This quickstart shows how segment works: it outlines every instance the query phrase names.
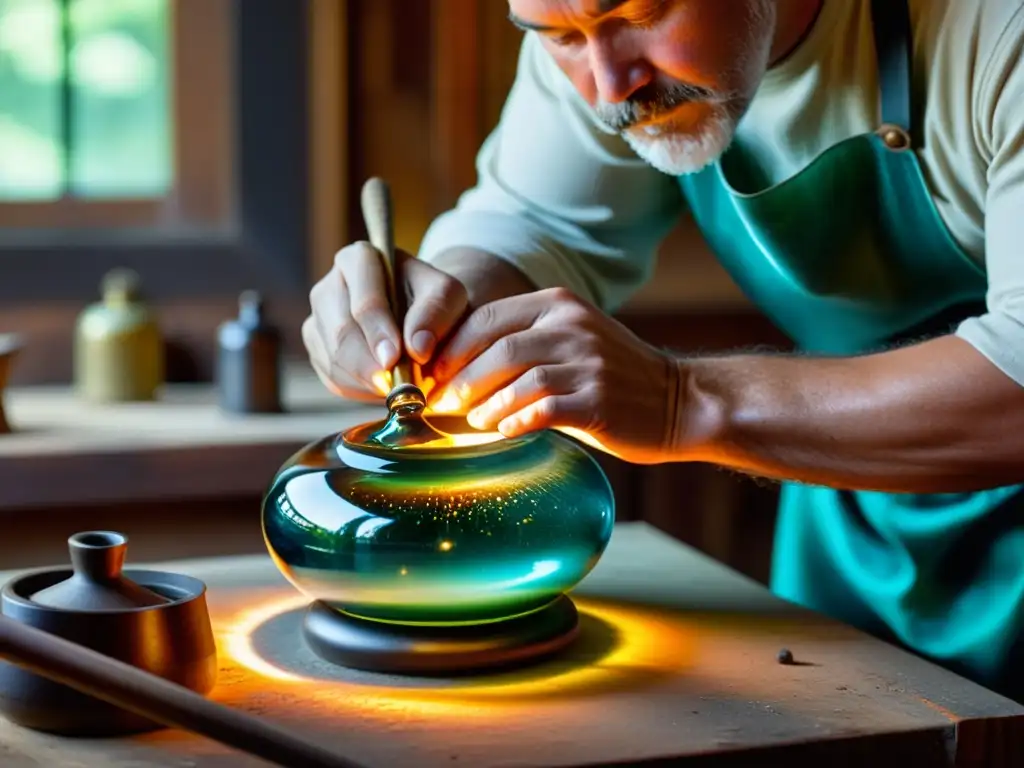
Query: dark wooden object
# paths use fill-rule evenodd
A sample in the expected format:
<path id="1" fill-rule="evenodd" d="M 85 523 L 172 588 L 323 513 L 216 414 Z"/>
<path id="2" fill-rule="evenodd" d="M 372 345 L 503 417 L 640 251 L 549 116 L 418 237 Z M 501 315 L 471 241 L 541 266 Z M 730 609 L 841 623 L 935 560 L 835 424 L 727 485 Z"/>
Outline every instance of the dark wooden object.
<path id="1" fill-rule="evenodd" d="M 274 763 L 293 768 L 359 768 L 357 764 L 309 744 L 294 734 L 258 718 L 211 701 L 196 693 L 132 666 L 48 633 L 0 615 L 0 656 L 44 677 L 171 727 L 182 728 Z"/>
<path id="2" fill-rule="evenodd" d="M 840 624 L 778 600 L 760 586 L 642 524 L 619 525 L 604 559 L 573 595 L 585 618 L 583 639 L 562 659 L 513 674 L 437 682 L 360 674 L 322 663 L 297 639 L 305 599 L 283 579 L 266 556 L 216 559 L 153 566 L 197 576 L 208 584 L 211 613 L 222 650 L 221 682 L 211 695 L 214 700 L 254 714 L 369 766 L 605 766 L 614 765 L 753 766 L 808 765 L 1019 766 L 1024 755 L 1024 708 L 917 657 Z M 84 743 L 28 734 L 0 723 L 0 741 L 13 756 L 55 765 L 72 758 L 83 768 L 155 768 L 188 762 L 198 768 L 223 765 L 227 751 L 186 734 Z M 783 646 L 793 652 L 794 664 L 779 665 L 775 656 Z"/>
<path id="3" fill-rule="evenodd" d="M 21 342 L 16 334 L 2 334 L 0 338 L 0 436 L 11 431 L 11 427 L 7 419 L 4 407 L 4 395 L 10 375 L 10 371 L 16 358 L 21 350 Z"/>

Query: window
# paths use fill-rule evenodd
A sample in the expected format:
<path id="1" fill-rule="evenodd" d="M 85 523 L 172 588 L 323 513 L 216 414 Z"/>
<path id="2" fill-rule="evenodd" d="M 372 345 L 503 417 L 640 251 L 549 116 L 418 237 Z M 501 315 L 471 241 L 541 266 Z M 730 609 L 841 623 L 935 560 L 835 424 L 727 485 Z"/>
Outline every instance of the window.
<path id="1" fill-rule="evenodd" d="M 181 0 L 0 0 L 0 225 L 9 228 L 94 229 L 116 227 L 141 227 L 179 232 L 187 228 L 216 230 L 227 222 L 230 210 L 230 63 L 230 2 Z"/>
<path id="2" fill-rule="evenodd" d="M 174 148 L 169 128 L 170 84 L 177 81 L 170 70 L 168 0 L 3 0 L 0 5 L 0 198 L 5 201 L 52 201 L 62 199 L 149 199 L 165 197 L 173 185 L 172 153 Z"/>
<path id="3" fill-rule="evenodd" d="M 306 289 L 306 58 L 307 10 L 304 0 L 0 0 L 0 303 L 94 297 L 101 274 L 117 265 L 136 268 L 153 298 L 230 294 L 250 287 L 274 293 Z"/>

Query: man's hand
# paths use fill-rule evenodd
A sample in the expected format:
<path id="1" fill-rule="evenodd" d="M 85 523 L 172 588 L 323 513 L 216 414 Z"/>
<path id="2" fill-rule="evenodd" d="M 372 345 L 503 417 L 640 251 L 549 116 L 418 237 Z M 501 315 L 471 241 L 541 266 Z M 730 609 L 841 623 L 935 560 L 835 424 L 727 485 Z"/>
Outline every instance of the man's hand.
<path id="1" fill-rule="evenodd" d="M 302 335 L 312 366 L 325 386 L 340 396 L 360 400 L 378 401 L 388 394 L 388 382 L 385 373 L 394 366 L 404 345 L 413 361 L 422 365 L 428 361 L 440 342 L 449 334 L 467 308 L 467 293 L 463 284 L 453 277 L 400 251 L 395 253 L 410 296 L 403 330 L 399 331 L 388 303 L 382 258 L 369 243 L 359 242 L 340 250 L 330 272 L 314 286 L 310 294 L 311 314 L 303 324 Z"/>
<path id="2" fill-rule="evenodd" d="M 551 289 L 501 299 L 474 310 L 435 357 L 430 371 L 437 385 L 430 400 L 435 411 L 466 413 L 471 425 L 479 429 L 496 429 L 509 437 L 544 428 L 558 428 L 632 463 L 656 463 L 669 459 L 666 449 L 672 446 L 676 404 L 679 400 L 677 366 L 670 356 L 651 347 L 597 309 L 563 289 Z"/>

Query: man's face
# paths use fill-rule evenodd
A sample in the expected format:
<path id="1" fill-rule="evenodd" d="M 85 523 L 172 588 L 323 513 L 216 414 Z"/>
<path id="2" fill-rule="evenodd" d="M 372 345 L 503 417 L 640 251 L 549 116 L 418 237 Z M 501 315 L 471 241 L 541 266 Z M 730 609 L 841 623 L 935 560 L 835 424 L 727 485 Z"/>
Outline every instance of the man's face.
<path id="1" fill-rule="evenodd" d="M 509 0 L 511 19 L 519 26 L 537 32 L 551 56 L 606 125 L 619 132 L 641 157 L 661 171 L 675 175 L 696 172 L 725 152 L 768 66 L 776 26 L 775 0 Z"/>

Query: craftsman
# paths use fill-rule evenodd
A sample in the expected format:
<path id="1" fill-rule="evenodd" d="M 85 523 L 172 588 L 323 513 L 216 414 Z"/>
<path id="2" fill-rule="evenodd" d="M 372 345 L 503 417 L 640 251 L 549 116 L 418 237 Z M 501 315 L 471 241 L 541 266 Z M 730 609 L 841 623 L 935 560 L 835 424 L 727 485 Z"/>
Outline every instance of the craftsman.
<path id="1" fill-rule="evenodd" d="M 627 461 L 641 463 L 703 461 L 783 483 L 771 583 L 776 594 L 901 644 L 1009 696 L 1024 700 L 1024 286 L 1024 0 L 510 0 L 511 21 L 526 30 L 517 76 L 499 125 L 479 152 L 479 183 L 430 228 L 417 259 L 404 264 L 413 299 L 401 334 L 386 311 L 380 261 L 366 244 L 349 245 L 314 291 L 303 338 L 323 382 L 345 397 L 380 398 L 380 371 L 393 365 L 400 345 L 434 378 L 434 408 L 466 412 L 472 425 L 513 435 L 546 427 L 560 427 Z M 800 353 L 677 357 L 644 343 L 608 316 L 651 276 L 657 251 L 685 208 L 720 261 L 751 300 L 793 339 Z"/>

